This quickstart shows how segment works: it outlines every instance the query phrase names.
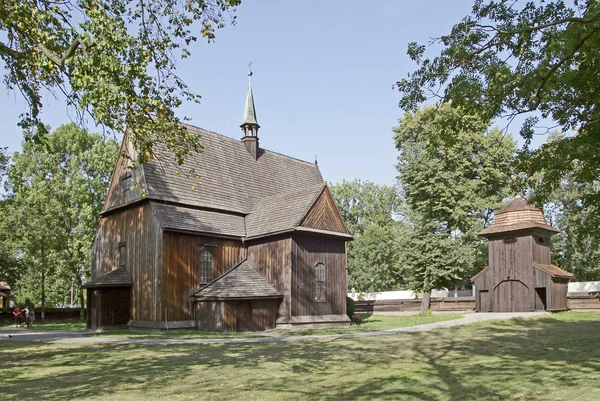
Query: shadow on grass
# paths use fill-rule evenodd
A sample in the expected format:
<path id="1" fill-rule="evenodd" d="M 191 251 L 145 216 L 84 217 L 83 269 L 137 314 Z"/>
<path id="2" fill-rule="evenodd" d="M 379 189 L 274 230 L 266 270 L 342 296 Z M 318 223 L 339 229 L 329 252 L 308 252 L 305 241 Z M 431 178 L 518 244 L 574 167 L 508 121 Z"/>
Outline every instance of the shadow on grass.
<path id="1" fill-rule="evenodd" d="M 286 394 L 285 399 L 345 400 L 394 399 L 424 400 L 471 400 L 548 399 L 554 385 L 565 391 L 600 388 L 600 349 L 597 345 L 600 338 L 600 314 L 595 318 L 581 314 L 575 317 L 554 317 L 525 321 L 516 320 L 488 322 L 425 333 L 356 339 L 294 343 L 144 346 L 140 345 L 60 345 L 16 342 L 0 344 L 10 347 L 10 352 L 3 352 L 3 368 L 0 372 L 4 400 L 30 399 L 32 388 L 46 399 L 77 399 L 89 397 L 117 398 L 124 394 L 134 394 L 141 388 L 165 392 L 188 386 L 201 386 L 208 391 L 193 398 L 228 399 L 219 389 L 227 379 L 237 392 L 232 398 L 256 399 L 248 388 L 259 388 L 267 395 L 277 393 Z M 192 381 L 177 384 L 185 378 Z"/>

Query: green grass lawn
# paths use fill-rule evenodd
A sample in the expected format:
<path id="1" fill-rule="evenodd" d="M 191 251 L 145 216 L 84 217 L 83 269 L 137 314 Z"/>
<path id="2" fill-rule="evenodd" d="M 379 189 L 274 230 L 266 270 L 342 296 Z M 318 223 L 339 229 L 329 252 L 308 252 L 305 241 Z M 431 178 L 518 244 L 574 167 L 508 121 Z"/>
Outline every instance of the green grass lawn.
<path id="1" fill-rule="evenodd" d="M 54 321 L 42 322 L 41 319 L 37 319 L 34 324 L 25 329 L 32 330 L 83 330 L 86 328 L 86 324 L 84 322 L 76 321 L 66 321 L 68 322 Z M 16 326 L 12 323 L 8 324 L 3 324 L 0 328 L 11 328 Z"/>
<path id="2" fill-rule="evenodd" d="M 229 338 L 265 337 L 274 336 L 317 335 L 340 334 L 358 332 L 384 330 L 395 328 L 406 327 L 462 318 L 462 315 L 454 314 L 439 314 L 441 315 L 411 316 L 395 316 L 371 315 L 358 324 L 345 328 L 316 329 L 308 330 L 273 331 L 265 333 L 250 333 L 238 332 L 228 333 L 193 330 L 174 330 L 167 332 L 155 332 L 124 330 L 109 330 L 99 333 L 88 333 L 84 336 L 93 336 L 112 337 L 134 339 L 176 339 Z"/>
<path id="3" fill-rule="evenodd" d="M 48 344 L 25 342 L 2 342 L 0 380 L 3 400 L 43 399 L 47 400 L 70 399 L 135 400 L 141 399 L 196 400 L 396 400 L 600 400 L 600 314 L 568 312 L 531 320 L 493 321 L 421 333 L 357 338 L 283 343 L 209 345 L 182 345 Z"/>

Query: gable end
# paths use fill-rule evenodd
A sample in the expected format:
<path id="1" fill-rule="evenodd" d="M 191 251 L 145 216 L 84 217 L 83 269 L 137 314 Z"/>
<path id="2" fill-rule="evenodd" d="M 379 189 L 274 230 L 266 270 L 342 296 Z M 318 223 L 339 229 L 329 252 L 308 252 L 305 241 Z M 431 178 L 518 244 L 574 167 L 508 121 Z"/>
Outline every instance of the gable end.
<path id="1" fill-rule="evenodd" d="M 348 232 L 343 221 L 332 196 L 328 188 L 325 187 L 302 220 L 299 225 L 303 227 L 314 229 L 329 231 L 344 233 L 348 234 Z"/>

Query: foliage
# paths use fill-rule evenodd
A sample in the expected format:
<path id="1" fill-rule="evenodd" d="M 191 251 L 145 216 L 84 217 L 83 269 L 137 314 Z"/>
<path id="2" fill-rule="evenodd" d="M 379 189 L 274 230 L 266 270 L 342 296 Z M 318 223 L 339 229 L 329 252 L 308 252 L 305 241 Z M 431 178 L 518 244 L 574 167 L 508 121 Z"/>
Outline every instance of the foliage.
<path id="1" fill-rule="evenodd" d="M 372 182 L 357 179 L 351 182 L 343 181 L 341 183 L 329 186 L 340 212 L 342 217 L 348 229 L 352 235 L 362 235 L 370 224 L 376 224 L 382 226 L 392 224 L 394 215 L 398 212 L 400 205 L 400 200 L 397 195 L 395 188 L 390 186 L 376 184 Z"/>
<path id="2" fill-rule="evenodd" d="M 351 274 L 349 278 L 349 287 L 358 289 L 363 292 L 372 292 L 392 290 L 402 287 L 404 283 L 403 257 L 398 241 L 399 235 L 403 228 L 402 224 L 395 222 L 391 224 L 385 225 L 370 224 L 362 235 L 358 237 L 349 247 L 348 256 L 348 263 Z"/>
<path id="3" fill-rule="evenodd" d="M 4 148 L 0 148 L 0 187 L 1 189 L 4 178 L 7 173 L 8 169 L 9 158 L 8 153 L 8 149 L 9 148 L 5 147 Z"/>
<path id="4" fill-rule="evenodd" d="M 346 313 L 349 318 L 352 319 L 354 315 L 355 309 L 355 304 L 353 299 L 349 297 L 347 297 L 346 300 Z"/>
<path id="5" fill-rule="evenodd" d="M 408 283 L 410 288 L 417 293 L 428 293 L 437 288 L 450 287 L 463 280 L 473 267 L 475 258 L 475 250 L 470 244 L 466 244 L 461 240 L 448 237 L 445 233 L 434 233 L 426 229 L 418 229 L 406 232 L 401 241 L 403 254 L 409 267 Z"/>
<path id="6" fill-rule="evenodd" d="M 339 184 L 331 185 L 330 189 L 348 229 L 354 237 L 354 241 L 350 242 L 348 246 L 348 266 L 350 273 L 348 285 L 350 289 L 355 287 L 361 291 L 382 291 L 396 288 L 401 281 L 397 264 L 399 256 L 397 252 L 396 239 L 397 224 L 393 218 L 399 211 L 401 205 L 395 188 L 357 179 L 350 182 L 344 181 Z"/>
<path id="7" fill-rule="evenodd" d="M 485 254 L 485 245 L 475 234 L 490 223 L 494 212 L 508 193 L 515 145 L 511 138 L 504 137 L 498 129 L 489 129 L 490 123 L 479 116 L 466 112 L 461 108 L 445 104 L 438 107 L 429 106 L 412 113 L 407 112 L 394 130 L 396 146 L 400 153 L 397 166 L 401 193 L 409 209 L 406 220 L 412 225 L 412 229 L 407 229 L 400 241 L 403 261 L 409 268 L 408 286 L 414 291 L 426 295 L 422 309 L 427 310 L 429 306 L 428 295 L 432 289 L 451 286 L 465 281 L 468 276 L 481 269 L 486 263 L 480 255 Z"/>
<path id="8" fill-rule="evenodd" d="M 506 0 L 492 1 L 476 0 L 471 13 L 454 26 L 449 34 L 432 41 L 443 46 L 438 56 L 431 58 L 424 57 L 426 47 L 412 42 L 408 47 L 408 54 L 418 65 L 417 70 L 397 83 L 402 96 L 399 106 L 406 110 L 416 110 L 419 104 L 432 99 L 441 102 L 452 102 L 452 106 L 469 110 L 487 120 L 502 117 L 511 121 L 518 115 L 527 116 L 520 130 L 526 141 L 520 159 L 522 168 L 531 175 L 543 169 L 545 178 L 536 188 L 537 200 L 547 199 L 567 173 L 574 172 L 577 182 L 591 184 L 599 179 L 600 160 L 597 156 L 597 150 L 600 146 L 600 75 L 596 72 L 600 60 L 600 3 L 596 0 L 566 2 L 562 0 L 523 3 Z M 534 151 L 528 150 L 533 134 L 549 132 L 547 127 L 537 127 L 539 117 L 552 119 L 563 131 L 577 131 L 576 135 L 563 137 Z M 597 189 L 593 194 L 587 194 L 583 199 L 584 204 L 600 209 L 600 193 Z"/>
<path id="9" fill-rule="evenodd" d="M 575 274 L 574 281 L 595 281 L 600 279 L 600 218 L 597 212 L 592 208 L 583 204 L 582 199 L 595 192 L 593 184 L 576 182 L 576 174 L 567 174 L 561 181 L 560 185 L 550 195 L 545 207 L 547 221 L 553 226 L 561 231 L 552 239 L 552 262 L 566 270 Z M 560 140 L 563 135 L 558 133 L 554 133 L 549 137 L 550 142 L 556 138 Z M 534 177 L 534 179 L 543 180 L 543 172 Z"/>
<path id="10" fill-rule="evenodd" d="M 199 102 L 200 96 L 194 93 L 176 73 L 176 60 L 190 56 L 190 46 L 200 36 L 212 41 L 218 28 L 222 28 L 228 20 L 235 23 L 235 17 L 230 15 L 241 0 L 142 0 L 133 2 L 125 0 L 6 0 L 0 7 L 0 31 L 3 39 L 0 43 L 0 56 L 5 64 L 5 84 L 10 89 L 16 88 L 29 104 L 28 110 L 21 115 L 20 126 L 31 132 L 35 141 L 48 132 L 41 120 L 42 101 L 46 92 L 63 95 L 82 121 L 87 114 L 99 125 L 120 133 L 127 131 L 135 149 L 138 161 L 142 162 L 152 158 L 155 142 L 160 141 L 173 153 L 180 166 L 190 150 L 197 151 L 202 149 L 198 136 L 189 134 L 173 111 L 185 101 Z"/>
<path id="11" fill-rule="evenodd" d="M 458 229 L 463 235 L 472 235 L 490 223 L 493 211 L 499 207 L 503 198 L 508 194 L 508 183 L 511 177 L 511 168 L 515 147 L 511 138 L 505 137 L 496 129 L 489 129 L 489 123 L 475 115 L 466 113 L 461 109 L 446 104 L 439 107 L 425 107 L 413 113 L 406 113 L 399 121 L 399 126 L 394 128 L 396 146 L 400 153 L 397 166 L 402 194 L 411 210 L 421 215 L 426 221 L 437 224 L 444 231 L 449 234 Z"/>
<path id="12" fill-rule="evenodd" d="M 89 274 L 91 245 L 118 150 L 115 140 L 106 140 L 100 135 L 81 130 L 74 123 L 61 127 L 40 139 L 39 143 L 24 141 L 22 153 L 13 153 L 7 184 L 9 203 L 7 207 L 6 222 L 2 227 L 18 254 L 21 268 L 18 284 L 18 301 L 28 297 L 43 308 L 47 304 L 64 304 L 72 282 L 77 289 Z M 79 303 L 83 305 L 83 293 L 79 292 Z"/>

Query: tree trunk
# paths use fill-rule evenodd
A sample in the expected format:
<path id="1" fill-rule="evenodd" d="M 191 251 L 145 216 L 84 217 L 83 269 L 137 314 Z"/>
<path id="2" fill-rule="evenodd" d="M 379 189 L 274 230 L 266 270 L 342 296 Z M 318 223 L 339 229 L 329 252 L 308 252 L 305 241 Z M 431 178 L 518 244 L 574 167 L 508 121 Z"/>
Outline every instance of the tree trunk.
<path id="1" fill-rule="evenodd" d="M 420 314 L 424 314 L 430 309 L 431 301 L 431 290 L 423 293 L 422 298 L 421 309 Z"/>
<path id="2" fill-rule="evenodd" d="M 45 281 L 45 267 L 42 268 L 41 277 L 41 294 L 42 310 L 41 315 L 42 321 L 45 321 L 45 317 L 46 313 L 45 309 L 46 305 Z"/>
<path id="3" fill-rule="evenodd" d="M 86 308 L 84 304 L 84 290 L 82 287 L 83 284 L 80 275 L 78 275 L 79 298 L 80 306 L 80 320 L 84 322 L 86 321 Z"/>
<path id="4" fill-rule="evenodd" d="M 42 321 L 45 321 L 46 313 L 45 314 L 46 300 L 45 284 L 46 272 L 46 264 L 44 243 L 42 243 L 40 248 L 41 264 L 41 296 L 42 308 L 41 317 Z"/>

